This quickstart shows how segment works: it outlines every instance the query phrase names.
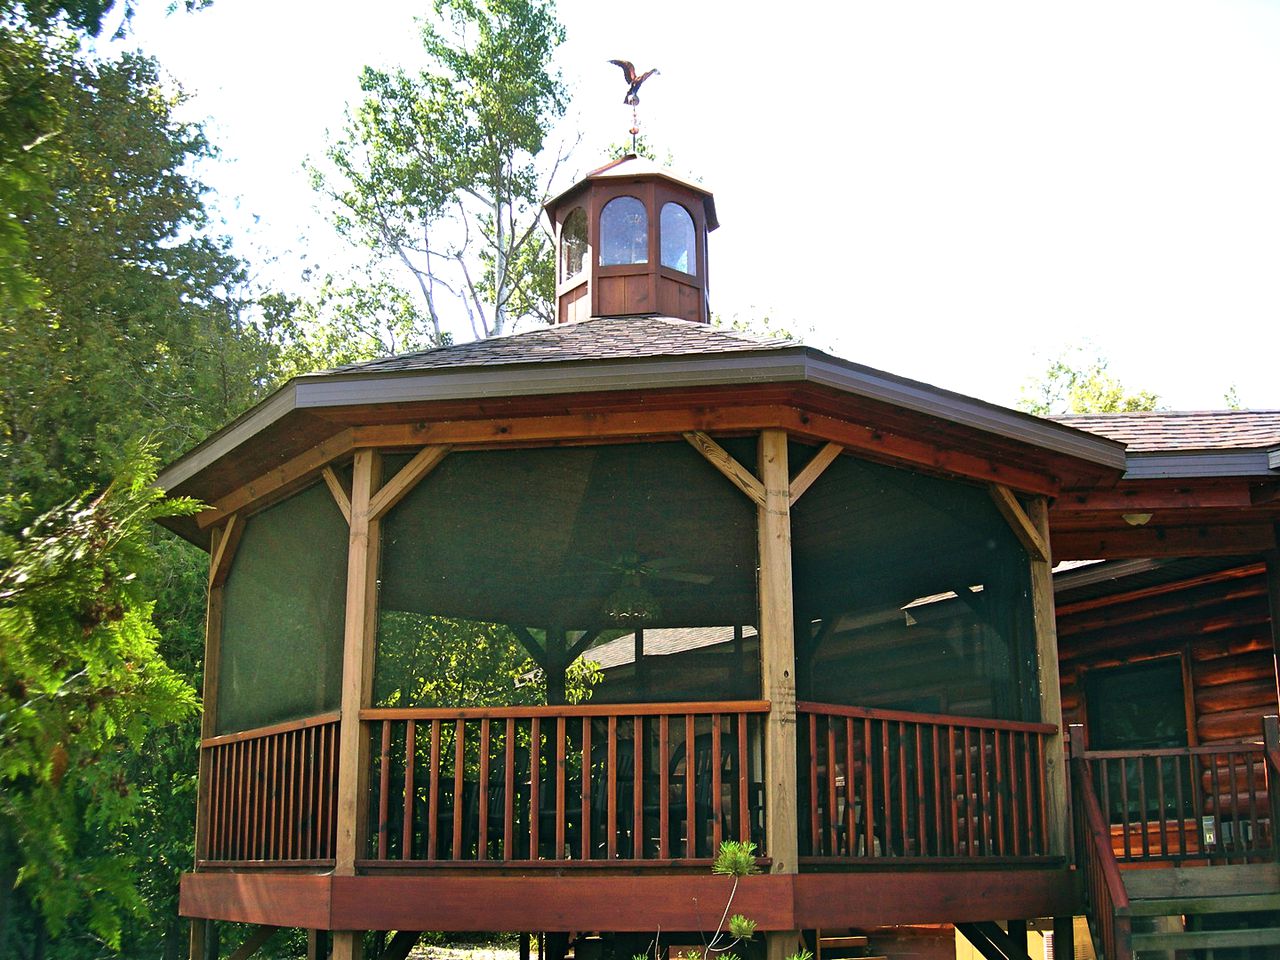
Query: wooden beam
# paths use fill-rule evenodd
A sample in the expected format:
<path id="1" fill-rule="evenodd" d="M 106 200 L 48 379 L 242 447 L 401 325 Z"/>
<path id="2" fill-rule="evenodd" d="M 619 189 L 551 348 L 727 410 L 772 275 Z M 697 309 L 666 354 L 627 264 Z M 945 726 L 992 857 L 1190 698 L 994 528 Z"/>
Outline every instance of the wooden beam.
<path id="1" fill-rule="evenodd" d="M 355 455 L 352 494 L 344 634 L 341 715 L 338 738 L 337 828 L 334 875 L 354 876 L 356 860 L 364 848 L 367 825 L 367 797 L 369 769 L 369 741 L 361 729 L 360 710 L 369 705 L 375 636 L 379 546 L 379 522 L 372 514 L 372 504 L 381 470 L 377 451 L 360 449 Z M 334 933 L 332 960 L 360 960 L 362 945 L 360 932 L 348 930 Z"/>
<path id="2" fill-rule="evenodd" d="M 1227 482 L 1219 480 L 1189 486 L 1185 480 L 1173 485 L 1163 482 L 1124 481 L 1112 488 L 1062 491 L 1051 506 L 1050 515 L 1055 518 L 1080 513 L 1109 512 L 1118 515 L 1122 513 L 1217 509 L 1249 508 L 1256 505 L 1256 498 L 1249 482 L 1243 480 Z"/>
<path id="3" fill-rule="evenodd" d="M 279 466 L 265 473 L 216 501 L 211 508 L 196 515 L 197 525 L 203 530 L 218 523 L 228 515 L 252 505 L 255 509 L 294 489 L 327 464 L 351 451 L 354 446 L 354 432 L 348 428 Z"/>
<path id="4" fill-rule="evenodd" d="M 516 624 L 508 624 L 508 627 L 538 666 L 545 672 L 548 668 L 548 659 L 547 652 L 524 626 Z"/>
<path id="5" fill-rule="evenodd" d="M 350 525 L 351 519 L 351 507 L 349 497 L 332 467 L 328 465 L 322 469 L 321 474 L 346 522 Z"/>
<path id="6" fill-rule="evenodd" d="M 1049 557 L 1047 534 L 1041 534 L 1023 509 L 1017 498 L 1009 488 L 1002 484 L 989 484 L 988 489 L 991 497 L 1019 540 L 1032 558 L 1045 562 Z"/>
<path id="7" fill-rule="evenodd" d="M 1068 845 L 1070 812 L 1064 740 L 1061 731 L 1062 722 L 1061 685 L 1052 577 L 1052 558 L 1047 551 L 1043 557 L 1031 556 L 1030 563 L 1033 620 L 1035 634 L 1040 712 L 1040 721 L 1058 727 L 1059 734 L 1045 738 L 1044 756 L 1050 854 L 1066 856 L 1069 852 Z M 1049 536 L 1048 507 L 1045 497 L 1036 497 L 1031 501 L 1028 518 L 1041 543 L 1047 543 Z"/>
<path id="8" fill-rule="evenodd" d="M 249 935 L 229 956 L 227 960 L 246 960 L 253 955 L 281 928 L 273 926 L 258 926 Z"/>
<path id="9" fill-rule="evenodd" d="M 764 485 L 753 474 L 706 434 L 698 431 L 683 433 L 684 438 L 696 449 L 719 471 L 762 509 L 765 504 L 765 494 Z"/>
<path id="10" fill-rule="evenodd" d="M 392 478 L 380 489 L 370 504 L 371 519 L 377 520 L 383 517 L 412 490 L 417 483 L 440 464 L 451 448 L 446 445 L 437 445 L 423 448 Z"/>
<path id="11" fill-rule="evenodd" d="M 758 466 L 763 490 L 758 512 L 759 576 L 759 627 L 762 687 L 772 705 L 765 719 L 764 744 L 765 764 L 765 846 L 772 874 L 798 874 L 798 838 L 795 653 L 790 510 L 791 498 L 787 432 L 770 428 L 761 432 L 758 444 Z M 793 951 L 800 938 L 796 930 L 784 930 L 766 935 L 767 960 L 782 960 Z"/>
<path id="12" fill-rule="evenodd" d="M 843 447 L 836 443 L 828 442 L 814 456 L 797 474 L 790 482 L 790 498 L 793 505 L 843 451 Z"/>
<path id="13" fill-rule="evenodd" d="M 212 544 L 209 574 L 209 588 L 221 588 L 226 581 L 245 526 L 244 520 L 237 514 L 232 514 Z"/>
<path id="14" fill-rule="evenodd" d="M 1059 560 L 1078 559 L 1139 559 L 1163 557 L 1230 556 L 1265 552 L 1276 547 L 1276 537 L 1270 523 L 1203 525 L 1182 527 L 1151 524 L 1143 527 L 1128 527 L 1122 524 L 1113 529 L 1097 530 L 1055 530 L 1052 539 L 1052 551 Z"/>

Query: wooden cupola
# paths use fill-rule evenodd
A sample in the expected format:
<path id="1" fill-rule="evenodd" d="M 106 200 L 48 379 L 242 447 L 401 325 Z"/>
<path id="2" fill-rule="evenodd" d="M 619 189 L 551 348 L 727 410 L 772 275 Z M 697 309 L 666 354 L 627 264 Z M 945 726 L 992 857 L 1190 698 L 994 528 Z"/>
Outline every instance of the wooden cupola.
<path id="1" fill-rule="evenodd" d="M 557 254 L 557 323 L 568 323 L 600 317 L 662 316 L 709 323 L 706 234 L 718 226 L 712 193 L 649 161 L 630 153 L 594 171 L 544 206 L 554 228 Z"/>

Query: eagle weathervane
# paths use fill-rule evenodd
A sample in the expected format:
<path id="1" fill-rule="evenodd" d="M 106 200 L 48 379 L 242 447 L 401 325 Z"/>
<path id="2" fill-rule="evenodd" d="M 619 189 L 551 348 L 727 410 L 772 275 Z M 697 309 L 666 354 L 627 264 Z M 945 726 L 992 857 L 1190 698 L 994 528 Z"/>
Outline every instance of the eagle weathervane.
<path id="1" fill-rule="evenodd" d="M 636 151 L 637 138 L 639 131 L 637 111 L 639 103 L 638 93 L 642 84 L 652 76 L 660 72 L 656 67 L 638 75 L 632 62 L 626 60 L 614 59 L 608 62 L 622 68 L 625 79 L 629 86 L 623 102 L 632 107 L 632 125 L 629 131 L 632 138 L 632 153 Z"/>

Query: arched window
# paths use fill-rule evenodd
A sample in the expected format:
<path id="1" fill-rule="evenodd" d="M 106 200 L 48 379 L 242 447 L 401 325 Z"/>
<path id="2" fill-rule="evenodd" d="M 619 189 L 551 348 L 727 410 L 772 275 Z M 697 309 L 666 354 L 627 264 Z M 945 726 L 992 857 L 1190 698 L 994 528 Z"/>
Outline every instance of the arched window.
<path id="1" fill-rule="evenodd" d="M 600 218 L 600 266 L 648 263 L 648 232 L 647 213 L 644 205 L 638 198 L 623 195 L 610 201 L 603 208 Z"/>
<path id="2" fill-rule="evenodd" d="M 660 219 L 661 265 L 692 275 L 697 274 L 696 255 L 696 235 L 693 218 L 684 207 L 674 202 L 667 202 L 662 209 Z"/>
<path id="3" fill-rule="evenodd" d="M 582 273 L 587 245 L 587 218 L 584 208 L 578 207 L 571 211 L 565 219 L 562 227 L 561 242 L 562 253 L 561 270 L 561 280 L 567 280 Z"/>

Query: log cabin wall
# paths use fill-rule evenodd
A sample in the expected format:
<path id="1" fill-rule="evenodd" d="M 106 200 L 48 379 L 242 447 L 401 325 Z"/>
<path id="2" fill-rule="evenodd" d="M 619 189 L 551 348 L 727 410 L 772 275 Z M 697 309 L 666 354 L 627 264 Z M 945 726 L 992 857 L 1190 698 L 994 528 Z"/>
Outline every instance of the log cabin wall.
<path id="1" fill-rule="evenodd" d="M 1178 658 L 1182 664 L 1189 738 L 1193 744 L 1207 745 L 1260 737 L 1262 716 L 1278 710 L 1276 672 L 1264 565 L 1259 561 L 1182 561 L 1103 585 L 1072 587 L 1060 581 L 1057 592 L 1063 716 L 1064 724 L 1089 724 L 1084 680 L 1091 671 L 1150 662 L 1162 658 Z"/>

